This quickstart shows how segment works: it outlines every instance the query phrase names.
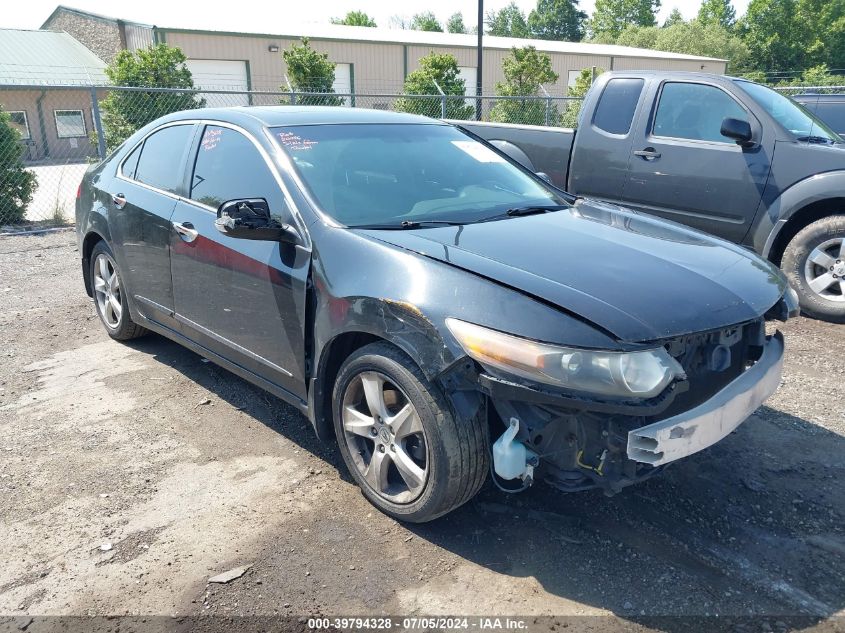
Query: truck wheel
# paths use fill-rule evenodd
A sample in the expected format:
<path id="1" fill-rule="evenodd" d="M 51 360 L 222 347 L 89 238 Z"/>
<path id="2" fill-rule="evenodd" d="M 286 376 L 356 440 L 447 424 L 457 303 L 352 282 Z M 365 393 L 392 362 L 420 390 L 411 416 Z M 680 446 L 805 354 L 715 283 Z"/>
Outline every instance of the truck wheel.
<path id="1" fill-rule="evenodd" d="M 409 357 L 392 345 L 381 341 L 365 346 L 348 358 L 341 368 L 333 392 L 333 418 L 340 451 L 350 473 L 369 501 L 385 514 L 402 521 L 415 522 L 430 521 L 460 506 L 475 495 L 485 480 L 489 462 L 489 442 L 486 421 L 481 413 L 473 419 L 458 419 L 452 414 L 440 389 L 429 381 Z"/>
<path id="2" fill-rule="evenodd" d="M 794 289 L 798 292 L 802 313 L 823 320 L 841 323 L 845 322 L 845 215 L 836 215 L 820 219 L 803 228 L 791 241 L 786 248 L 782 260 L 782 268 Z"/>

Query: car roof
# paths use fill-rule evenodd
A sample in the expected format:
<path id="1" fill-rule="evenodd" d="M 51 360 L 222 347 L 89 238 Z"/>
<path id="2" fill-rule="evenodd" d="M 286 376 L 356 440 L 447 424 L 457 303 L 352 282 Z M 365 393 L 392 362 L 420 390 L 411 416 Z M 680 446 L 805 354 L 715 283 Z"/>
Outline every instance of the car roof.
<path id="1" fill-rule="evenodd" d="M 793 95 L 793 99 L 830 100 L 838 101 L 841 100 L 845 100 L 845 94 L 814 93 L 800 93 L 802 94 Z"/>
<path id="2" fill-rule="evenodd" d="M 305 106 L 280 105 L 276 106 L 243 106 L 224 108 L 208 108 L 183 111 L 169 115 L 168 120 L 201 119 L 219 120 L 226 122 L 252 124 L 259 123 L 267 127 L 301 125 L 351 124 L 357 123 L 380 124 L 442 124 L 440 121 L 419 115 L 401 113 L 370 109 L 335 106 Z"/>

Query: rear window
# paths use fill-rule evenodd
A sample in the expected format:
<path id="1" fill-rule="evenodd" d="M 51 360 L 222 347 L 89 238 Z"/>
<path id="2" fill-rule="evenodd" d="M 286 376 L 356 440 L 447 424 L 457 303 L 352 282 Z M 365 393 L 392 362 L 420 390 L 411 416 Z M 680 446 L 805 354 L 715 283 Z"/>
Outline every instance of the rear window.
<path id="1" fill-rule="evenodd" d="M 845 131 L 845 101 L 836 103 L 819 101 L 814 113 L 827 124 L 831 128 L 841 136 Z"/>
<path id="2" fill-rule="evenodd" d="M 598 103 L 593 120 L 593 126 L 611 134 L 626 135 L 630 130 L 635 112 L 644 84 L 644 80 L 636 78 L 618 78 L 609 80 L 603 91 Z"/>

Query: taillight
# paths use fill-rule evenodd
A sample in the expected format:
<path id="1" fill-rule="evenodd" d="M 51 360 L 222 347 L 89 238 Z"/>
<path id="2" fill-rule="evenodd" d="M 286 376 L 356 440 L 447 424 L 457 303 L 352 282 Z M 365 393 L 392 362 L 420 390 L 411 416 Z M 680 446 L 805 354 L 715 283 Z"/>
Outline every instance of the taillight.
<path id="1" fill-rule="evenodd" d="M 82 187 L 82 183 L 80 183 L 77 189 L 76 195 L 76 199 L 80 199 L 81 197 Z"/>

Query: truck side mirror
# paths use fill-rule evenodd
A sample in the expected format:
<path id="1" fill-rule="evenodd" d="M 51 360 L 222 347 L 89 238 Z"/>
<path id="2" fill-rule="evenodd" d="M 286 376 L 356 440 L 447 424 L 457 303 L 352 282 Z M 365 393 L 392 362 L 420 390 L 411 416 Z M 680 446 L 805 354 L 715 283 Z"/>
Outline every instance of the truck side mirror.
<path id="1" fill-rule="evenodd" d="M 728 117 L 722 120 L 720 131 L 721 135 L 735 140 L 737 144 L 745 146 L 751 143 L 752 137 L 752 132 L 750 123 L 745 120 Z"/>

